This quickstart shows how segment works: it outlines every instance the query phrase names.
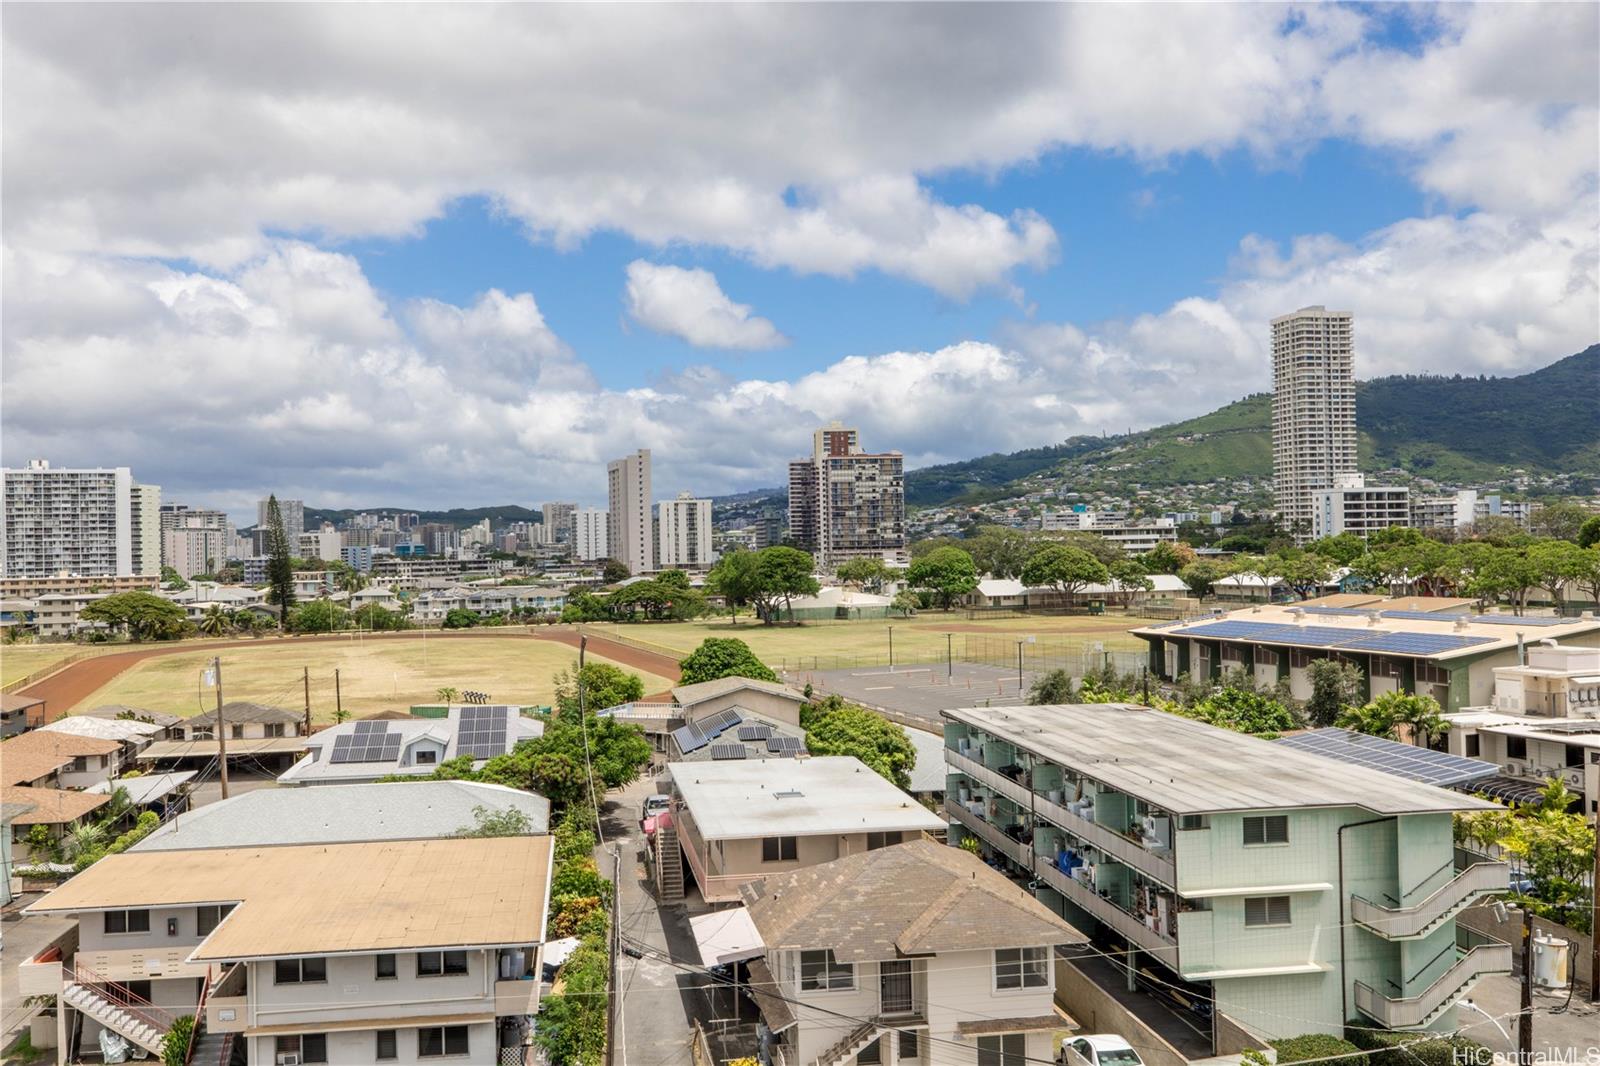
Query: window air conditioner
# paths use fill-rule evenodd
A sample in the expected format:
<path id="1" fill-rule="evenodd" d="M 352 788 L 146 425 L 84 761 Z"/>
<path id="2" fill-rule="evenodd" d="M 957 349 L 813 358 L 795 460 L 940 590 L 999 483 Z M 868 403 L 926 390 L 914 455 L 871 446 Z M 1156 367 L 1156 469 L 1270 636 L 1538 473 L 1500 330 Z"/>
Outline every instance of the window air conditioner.
<path id="1" fill-rule="evenodd" d="M 276 1060 L 277 1066 L 299 1066 L 300 1062 L 300 1056 L 296 1053 L 283 1053 L 276 1056 Z"/>
<path id="2" fill-rule="evenodd" d="M 1515 774 L 1518 770 L 1518 764 L 1514 763 L 1508 763 L 1503 765 L 1507 774 Z"/>

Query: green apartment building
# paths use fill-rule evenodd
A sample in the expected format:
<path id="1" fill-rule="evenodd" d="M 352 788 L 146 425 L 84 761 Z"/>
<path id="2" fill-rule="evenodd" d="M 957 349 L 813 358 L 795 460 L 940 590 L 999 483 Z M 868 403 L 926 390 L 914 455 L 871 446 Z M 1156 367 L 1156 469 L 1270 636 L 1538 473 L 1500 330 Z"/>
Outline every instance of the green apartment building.
<path id="1" fill-rule="evenodd" d="M 985 855 L 1034 887 L 1037 897 L 1112 952 L 1127 951 L 1132 963 L 1264 1038 L 1341 1032 L 1345 1022 L 1415 1030 L 1452 1029 L 1456 1004 L 1483 975 L 1511 971 L 1511 948 L 1504 943 L 1458 944 L 1455 915 L 1508 883 L 1505 865 L 1485 862 L 1457 870 L 1452 835 L 1452 812 L 1493 807 L 1473 797 L 1331 760 L 1136 705 L 1097 704 L 948 710 L 944 712 L 951 843 L 975 835 Z"/>

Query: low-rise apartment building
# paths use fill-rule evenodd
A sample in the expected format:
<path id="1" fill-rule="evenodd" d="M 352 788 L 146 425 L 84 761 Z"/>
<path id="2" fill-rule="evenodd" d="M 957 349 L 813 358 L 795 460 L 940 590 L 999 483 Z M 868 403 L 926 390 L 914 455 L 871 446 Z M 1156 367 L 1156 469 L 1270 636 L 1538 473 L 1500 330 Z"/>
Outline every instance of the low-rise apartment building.
<path id="1" fill-rule="evenodd" d="M 1336 474 L 1330 487 L 1311 490 L 1311 539 L 1336 536 L 1347 533 L 1365 537 L 1395 526 L 1408 526 L 1412 518 L 1409 491 L 1406 487 L 1367 485 L 1362 474 Z"/>
<path id="2" fill-rule="evenodd" d="M 487 1065 L 521 1059 L 539 1002 L 540 955 L 547 912 L 552 848 L 548 836 L 514 836 L 130 851 L 103 859 L 33 905 L 28 912 L 76 919 L 79 944 L 69 957 L 39 956 L 19 968 L 23 993 L 57 995 L 58 1062 L 66 1063 L 94 1045 L 103 1029 L 159 1057 L 161 1037 L 177 1016 L 193 1014 L 201 1028 L 195 1061 L 227 1062 L 231 1046 L 243 1042 L 247 1064 L 462 1061 Z"/>
<path id="3" fill-rule="evenodd" d="M 29 599 L 48 594 L 95 593 L 110 594 L 131 591 L 155 591 L 159 581 L 158 576 L 133 574 L 115 575 L 88 575 L 65 573 L 33 577 L 0 576 L 0 599 L 18 598 Z"/>
<path id="4" fill-rule="evenodd" d="M 670 825 L 656 830 L 655 839 L 657 884 L 664 898 L 681 899 L 690 879 L 705 903 L 737 901 L 741 887 L 769 874 L 832 861 L 840 857 L 876 849 L 945 830 L 945 822 L 854 757 L 836 756 L 668 763 L 667 772 L 671 785 Z"/>
<path id="5" fill-rule="evenodd" d="M 1056 948 L 1086 944 L 1087 937 L 971 854 L 923 839 L 768 876 L 744 889 L 742 899 L 759 943 L 748 966 L 752 990 L 764 1020 L 764 1060 L 779 1066 L 841 1066 L 847 1062 L 885 1065 L 1047 1062 L 1053 1058 L 1055 1036 L 1070 1032 L 1073 1024 L 1053 1004 Z"/>
<path id="6" fill-rule="evenodd" d="M 1134 963 L 1264 1039 L 1341 1030 L 1350 1017 L 1388 1028 L 1444 1030 L 1454 1027 L 1454 1006 L 1484 975 L 1510 972 L 1510 946 L 1494 942 L 1460 950 L 1454 916 L 1474 901 L 1507 887 L 1507 869 L 1499 862 L 1456 868 L 1451 816 L 1457 811 L 1493 808 L 1488 801 L 1313 755 L 1141 706 L 1104 704 L 945 710 L 952 842 L 974 836 L 985 854 L 1035 889 L 1039 899 L 1076 926 L 1123 945 Z"/>
<path id="7" fill-rule="evenodd" d="M 443 622 L 451 610 L 468 610 L 481 617 L 508 614 L 517 611 L 532 611 L 544 614 L 559 614 L 567 602 L 567 589 L 558 587 L 517 585 L 469 585 L 453 587 L 442 591 L 421 592 L 413 600 L 412 617 L 419 623 L 436 624 Z"/>

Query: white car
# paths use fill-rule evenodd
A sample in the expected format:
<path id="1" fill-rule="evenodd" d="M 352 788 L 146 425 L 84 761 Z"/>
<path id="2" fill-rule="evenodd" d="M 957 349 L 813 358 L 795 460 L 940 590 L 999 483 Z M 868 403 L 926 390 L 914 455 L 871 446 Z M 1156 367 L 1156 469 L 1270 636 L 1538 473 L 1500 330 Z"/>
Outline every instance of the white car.
<path id="1" fill-rule="evenodd" d="M 1063 1066 L 1143 1066 L 1141 1058 L 1125 1039 L 1115 1034 L 1100 1034 L 1077 1037 L 1064 1044 L 1057 1060 Z"/>
<path id="2" fill-rule="evenodd" d="M 663 795 L 651 795 L 644 800 L 642 818 L 649 818 L 658 814 L 670 807 L 670 797 Z"/>

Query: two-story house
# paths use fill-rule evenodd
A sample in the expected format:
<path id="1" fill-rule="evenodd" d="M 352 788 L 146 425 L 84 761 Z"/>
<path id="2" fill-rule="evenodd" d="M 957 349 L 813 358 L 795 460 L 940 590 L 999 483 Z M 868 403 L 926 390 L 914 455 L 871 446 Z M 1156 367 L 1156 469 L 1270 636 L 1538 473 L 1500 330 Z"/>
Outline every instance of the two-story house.
<path id="1" fill-rule="evenodd" d="M 134 746 L 118 739 L 40 728 L 6 740 L 0 751 L 8 759 L 15 758 L 28 759 L 31 766 L 34 757 L 60 760 L 57 781 L 62 788 L 82 789 L 110 780 L 121 772 L 127 752 Z"/>
<path id="2" fill-rule="evenodd" d="M 841 857 L 889 846 L 945 829 L 945 822 L 857 759 L 849 756 L 749 760 L 741 756 L 723 761 L 668 763 L 672 799 L 667 818 L 659 820 L 654 841 L 657 886 L 664 899 L 683 899 L 688 876 L 706 904 L 738 901 L 742 886 L 773 873 L 829 862 Z"/>
<path id="3" fill-rule="evenodd" d="M 231 761 L 249 760 L 255 765 L 286 768 L 307 745 L 307 726 L 303 712 L 245 701 L 232 701 L 221 707 L 221 720 L 226 731 L 226 738 L 218 738 L 218 711 L 214 709 L 188 718 L 168 728 L 167 734 L 171 739 L 154 742 L 139 753 L 139 761 L 167 768 L 200 768 L 214 763 L 220 756 L 222 740 L 226 740 L 227 756 Z"/>
<path id="4" fill-rule="evenodd" d="M 1085 936 L 1005 877 L 965 851 L 923 839 L 768 876 L 743 888 L 742 897 L 764 953 L 748 964 L 753 993 L 771 1037 L 765 1050 L 770 1061 L 787 1066 L 990 1064 L 1050 1061 L 1055 1037 L 1073 1026 L 1054 1004 L 1056 948 L 1086 944 Z"/>
<path id="5" fill-rule="evenodd" d="M 58 950 L 21 964 L 22 993 L 58 996 L 58 1062 L 68 1063 L 100 1041 L 102 1031 L 159 1056 L 161 1037 L 178 1015 L 193 1014 L 201 1025 L 194 1061 L 226 1062 L 236 1046 L 249 1066 L 450 1060 L 487 1065 L 521 1059 L 538 1006 L 540 962 L 552 853 L 548 835 L 130 851 L 105 858 L 54 891 L 29 910 L 78 920 L 78 948 L 64 958 Z"/>
<path id="6" fill-rule="evenodd" d="M 1340 1030 L 1349 1017 L 1396 1029 L 1447 1029 L 1454 1025 L 1453 1007 L 1481 976 L 1510 971 L 1510 947 L 1499 942 L 1458 948 L 1455 915 L 1508 883 L 1504 864 L 1484 863 L 1457 870 L 1452 831 L 1453 812 L 1494 806 L 1471 796 L 1317 756 L 1138 705 L 1100 704 L 945 710 L 952 843 L 975 836 L 984 852 L 1035 887 L 1038 898 L 1074 924 L 1112 941 L 1163 982 L 1264 1038 Z"/>
<path id="7" fill-rule="evenodd" d="M 281 786 L 344 784 L 375 781 L 389 776 L 428 776 L 444 761 L 470 754 L 475 766 L 511 751 L 521 742 L 543 736 L 544 724 L 540 719 L 521 714 L 521 708 L 513 705 L 449 705 L 443 718 L 383 718 L 348 721 L 319 731 L 305 740 L 306 754 L 277 778 Z"/>

